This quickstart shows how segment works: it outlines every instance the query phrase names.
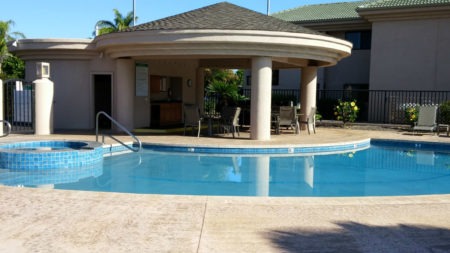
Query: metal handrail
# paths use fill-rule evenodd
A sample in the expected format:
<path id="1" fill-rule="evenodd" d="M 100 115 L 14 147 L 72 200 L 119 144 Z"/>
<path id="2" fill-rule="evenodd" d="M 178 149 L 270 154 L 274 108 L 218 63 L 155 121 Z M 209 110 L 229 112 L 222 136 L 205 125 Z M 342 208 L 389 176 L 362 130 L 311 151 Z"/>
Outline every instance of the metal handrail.
<path id="1" fill-rule="evenodd" d="M 9 121 L 5 120 L 0 120 L 0 124 L 1 122 L 4 126 L 6 123 L 7 129 L 7 133 L 5 134 L 4 132 L 0 137 L 4 137 L 8 136 L 11 132 L 12 127 Z"/>
<path id="2" fill-rule="evenodd" d="M 122 125 L 105 112 L 103 111 L 99 111 L 96 115 L 96 140 L 98 143 L 98 120 L 100 115 L 104 115 L 106 117 L 113 123 L 130 136 L 134 139 L 135 139 L 138 144 L 138 145 L 137 149 L 124 143 L 111 135 L 108 136 L 127 148 L 133 151 L 133 152 L 137 152 L 141 150 L 142 146 L 142 144 L 140 140 L 134 135 L 130 132 Z M 102 134 L 102 143 L 104 143 L 104 134 Z"/>

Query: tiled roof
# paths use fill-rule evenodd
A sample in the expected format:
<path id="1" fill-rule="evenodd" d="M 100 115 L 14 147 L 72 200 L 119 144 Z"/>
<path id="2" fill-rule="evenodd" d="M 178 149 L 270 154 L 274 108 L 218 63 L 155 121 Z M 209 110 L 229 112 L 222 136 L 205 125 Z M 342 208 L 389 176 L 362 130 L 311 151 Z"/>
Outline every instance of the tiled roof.
<path id="1" fill-rule="evenodd" d="M 450 0 L 377 0 L 379 1 L 374 1 L 358 7 L 357 10 L 361 10 L 384 9 L 394 9 L 400 8 L 423 7 L 429 7 L 446 6 L 450 6 Z"/>
<path id="2" fill-rule="evenodd" d="M 329 21 L 348 20 L 361 19 L 361 18 L 356 11 L 357 7 L 368 2 L 366 1 L 358 1 L 354 2 L 345 2 L 325 4 L 313 5 L 308 5 L 276 13 L 271 16 L 290 22 L 324 22 Z"/>
<path id="3" fill-rule="evenodd" d="M 230 30 L 247 30 L 270 31 L 276 31 L 300 33 L 321 34 L 315 31 L 269 16 L 226 2 L 223 2 L 191 11 L 154 21 L 131 27 L 122 32 L 155 30 L 169 30 L 192 29 L 207 29 Z"/>

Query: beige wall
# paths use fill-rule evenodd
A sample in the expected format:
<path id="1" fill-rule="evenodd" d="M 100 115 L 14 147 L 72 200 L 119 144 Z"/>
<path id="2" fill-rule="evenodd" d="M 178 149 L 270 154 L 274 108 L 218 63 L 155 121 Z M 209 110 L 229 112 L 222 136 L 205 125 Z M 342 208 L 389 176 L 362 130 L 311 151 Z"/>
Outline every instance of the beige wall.
<path id="1" fill-rule="evenodd" d="M 340 61 L 337 65 L 330 67 L 324 69 L 324 83 L 322 87 L 326 89 L 343 89 L 345 84 L 369 84 L 370 60 L 370 50 L 353 50 L 351 56 Z"/>
<path id="2" fill-rule="evenodd" d="M 54 83 L 54 129 L 86 129 L 91 128 L 91 123 L 94 119 L 90 119 L 91 111 L 91 84 L 89 64 L 89 61 L 77 60 L 64 61 L 58 60 L 51 60 L 50 62 L 50 78 Z M 26 79 L 31 81 L 36 80 L 35 61 L 28 61 L 26 71 Z"/>
<path id="3" fill-rule="evenodd" d="M 407 90 L 450 90 L 450 28 L 450 19 L 421 20 L 374 22 L 372 32 L 372 47 L 370 80 L 372 89 Z"/>

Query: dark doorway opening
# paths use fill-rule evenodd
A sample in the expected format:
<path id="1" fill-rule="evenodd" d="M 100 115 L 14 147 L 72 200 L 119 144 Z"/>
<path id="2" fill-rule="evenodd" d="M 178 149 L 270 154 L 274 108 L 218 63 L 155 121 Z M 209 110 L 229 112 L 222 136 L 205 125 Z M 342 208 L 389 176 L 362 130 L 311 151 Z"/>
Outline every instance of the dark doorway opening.
<path id="1" fill-rule="evenodd" d="M 93 74 L 94 94 L 94 104 L 95 116 L 99 111 L 103 111 L 109 115 L 111 115 L 112 109 L 112 76 L 109 74 Z M 99 116 L 99 129 L 111 129 L 111 121 L 103 116 Z"/>

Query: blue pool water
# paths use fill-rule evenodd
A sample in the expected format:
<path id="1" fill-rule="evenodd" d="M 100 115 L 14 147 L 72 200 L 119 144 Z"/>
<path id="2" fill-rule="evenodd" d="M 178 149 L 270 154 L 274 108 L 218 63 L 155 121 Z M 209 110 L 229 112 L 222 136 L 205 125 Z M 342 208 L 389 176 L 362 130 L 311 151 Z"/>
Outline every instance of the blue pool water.
<path id="1" fill-rule="evenodd" d="M 4 170 L 0 172 L 0 184 L 11 185 L 36 186 L 40 184 L 50 184 L 57 189 L 63 189 L 150 194 L 209 195 L 230 196 L 386 196 L 436 194 L 450 194 L 450 152 L 449 145 L 372 141 L 371 147 L 367 149 L 336 154 L 310 155 L 283 155 L 277 154 L 267 155 L 212 154 L 180 152 L 162 152 L 151 148 L 139 153 L 130 153 L 108 157 L 96 166 L 80 169 L 66 169 L 65 173 L 48 171 L 43 174 L 35 171 L 29 173 Z M 65 176 L 65 180 L 60 179 Z"/>
<path id="2" fill-rule="evenodd" d="M 286 155 L 274 154 L 270 155 L 209 154 L 182 152 L 163 152 L 152 149 L 146 149 L 139 153 L 130 153 L 107 157 L 98 165 L 80 169 L 65 169 L 64 173 L 52 171 L 42 172 L 32 171 L 28 173 L 21 171 L 0 170 L 0 184 L 28 186 L 35 187 L 41 184 L 50 185 L 57 189 L 63 189 L 151 194 L 208 195 L 231 196 L 386 196 L 436 194 L 450 194 L 450 145 L 406 143 L 378 141 L 372 141 L 371 147 L 367 149 L 336 154 L 310 155 Z"/>

